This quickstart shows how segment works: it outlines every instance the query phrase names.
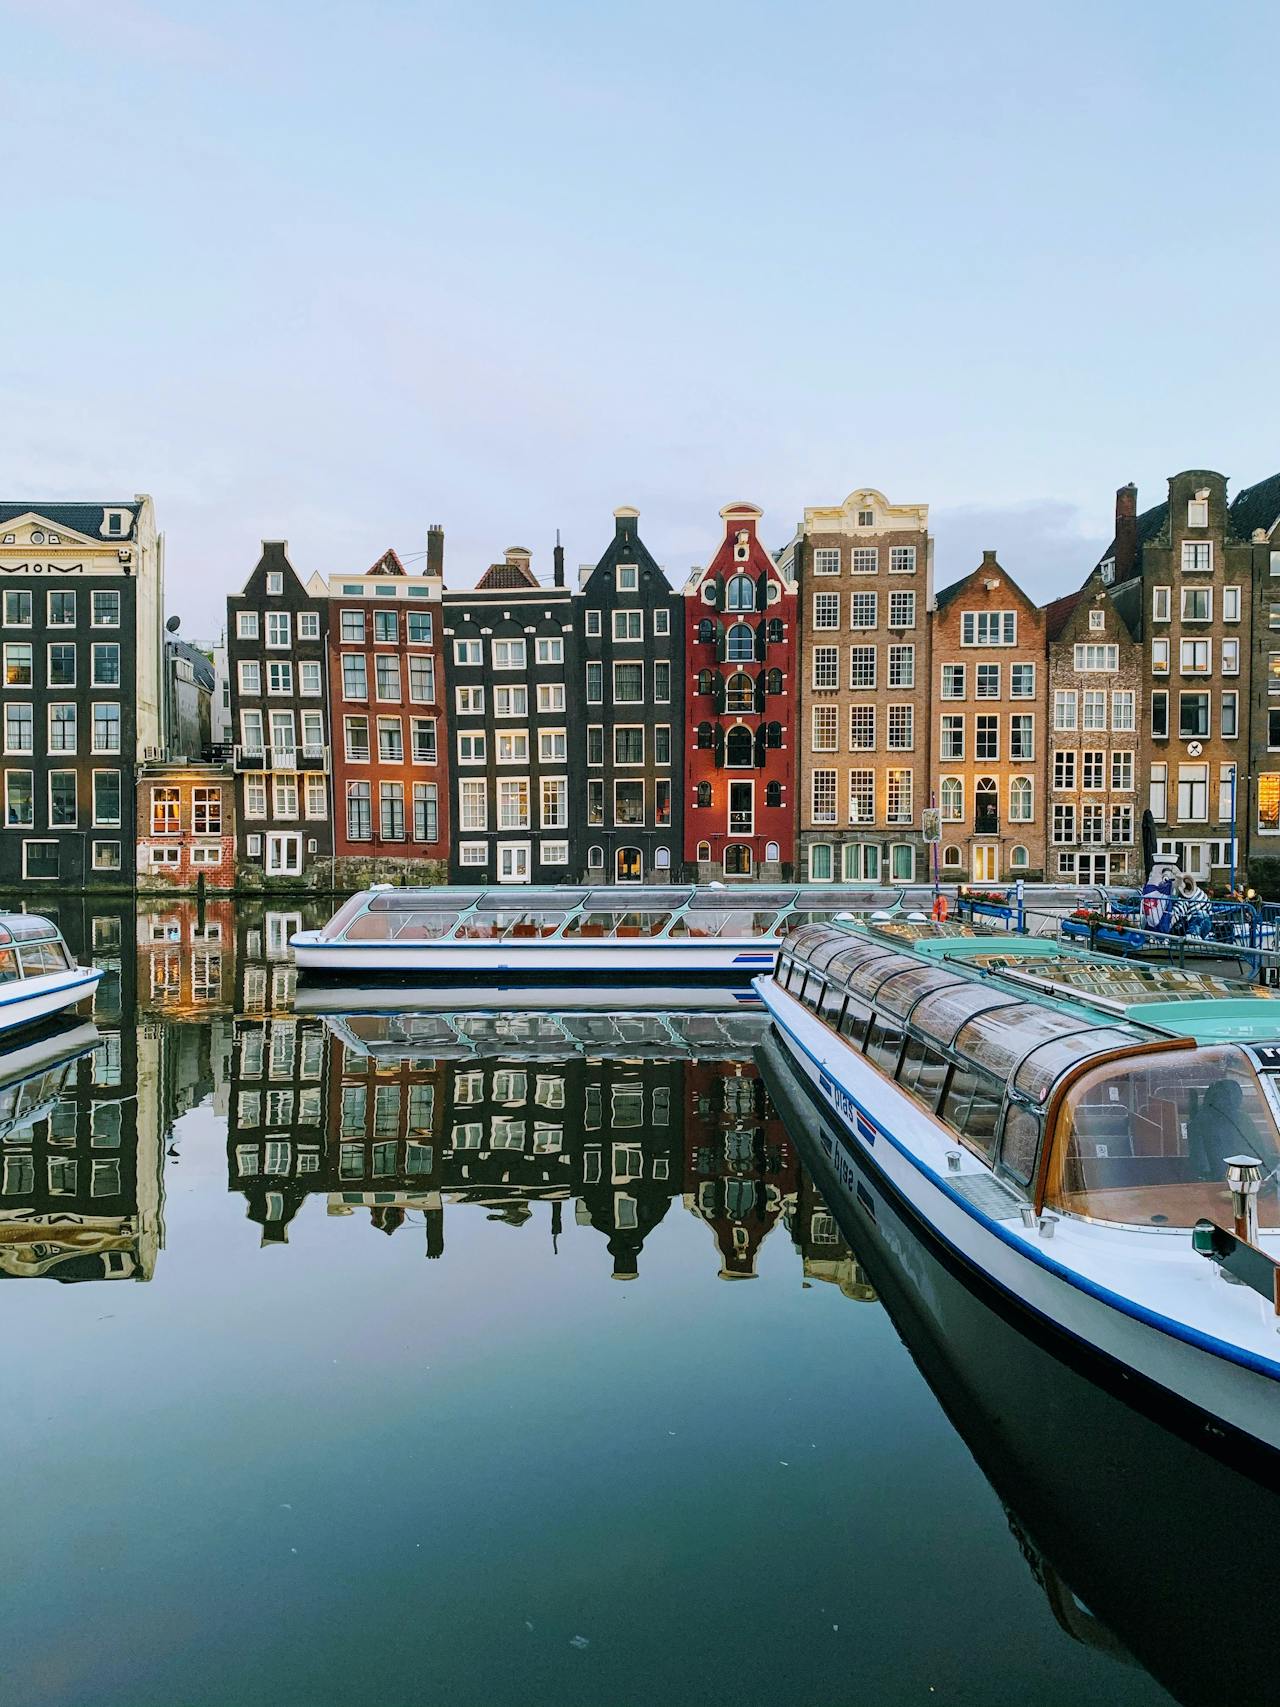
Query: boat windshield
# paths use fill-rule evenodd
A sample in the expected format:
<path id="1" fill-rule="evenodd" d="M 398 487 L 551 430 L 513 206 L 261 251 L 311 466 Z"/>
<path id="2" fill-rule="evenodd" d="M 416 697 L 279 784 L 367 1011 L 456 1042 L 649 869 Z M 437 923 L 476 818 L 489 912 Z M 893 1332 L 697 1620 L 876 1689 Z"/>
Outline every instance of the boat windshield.
<path id="1" fill-rule="evenodd" d="M 59 933 L 55 924 L 46 917 L 32 914 L 12 914 L 6 916 L 7 940 L 26 942 L 50 940 L 59 940 Z"/>
<path id="2" fill-rule="evenodd" d="M 60 940 L 53 940 L 44 942 L 25 944 L 20 947 L 19 953 L 24 977 L 29 978 L 65 970 L 71 965 L 70 956 Z"/>
<path id="3" fill-rule="evenodd" d="M 1233 1223 L 1232 1201 L 1225 1177 L 1227 1157 L 1253 1155 L 1270 1175 L 1280 1162 L 1280 1133 L 1246 1057 L 1233 1046 L 1214 1046 L 1133 1056 L 1089 1069 L 1068 1088 L 1057 1116 L 1050 1155 L 1046 1202 L 1065 1211 L 1103 1221 L 1186 1228 L 1204 1216 L 1229 1229 Z M 1263 1226 L 1280 1227 L 1276 1180 L 1269 1176 L 1257 1202 Z"/>
<path id="4" fill-rule="evenodd" d="M 343 941 L 426 940 L 446 935 L 457 922 L 458 914 L 454 912 L 424 910 L 411 912 L 367 912 L 354 917 L 346 928 Z"/>

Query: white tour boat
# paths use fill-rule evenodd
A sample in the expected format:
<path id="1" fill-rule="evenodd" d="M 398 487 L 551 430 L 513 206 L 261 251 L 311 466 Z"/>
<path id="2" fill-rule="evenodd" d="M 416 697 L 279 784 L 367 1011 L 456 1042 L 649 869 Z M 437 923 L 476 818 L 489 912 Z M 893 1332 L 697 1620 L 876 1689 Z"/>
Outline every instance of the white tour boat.
<path id="1" fill-rule="evenodd" d="M 1168 1408 L 1197 1440 L 1275 1472 L 1280 1433 L 1280 1000 L 1203 972 L 1125 962 L 1068 950 L 1046 939 L 982 936 L 915 916 L 841 929 L 807 926 L 786 941 L 775 972 L 756 985 L 818 1114 L 819 1140 L 841 1189 L 869 1216 L 881 1196 L 947 1261 L 1076 1358 L 1098 1360 L 1145 1403 Z"/>
<path id="2" fill-rule="evenodd" d="M 746 885 L 689 887 L 493 889 L 376 887 L 351 897 L 322 929 L 296 932 L 290 942 L 300 971 L 360 977 L 457 980 L 561 982 L 576 986 L 597 976 L 624 984 L 665 982 L 673 993 L 696 981 L 744 983 L 772 968 L 781 936 L 804 922 L 874 905 L 881 898 L 868 891 Z"/>
<path id="3" fill-rule="evenodd" d="M 0 1038 L 73 1008 L 92 994 L 102 976 L 101 969 L 76 966 L 57 926 L 44 916 L 22 913 L 0 913 Z"/>

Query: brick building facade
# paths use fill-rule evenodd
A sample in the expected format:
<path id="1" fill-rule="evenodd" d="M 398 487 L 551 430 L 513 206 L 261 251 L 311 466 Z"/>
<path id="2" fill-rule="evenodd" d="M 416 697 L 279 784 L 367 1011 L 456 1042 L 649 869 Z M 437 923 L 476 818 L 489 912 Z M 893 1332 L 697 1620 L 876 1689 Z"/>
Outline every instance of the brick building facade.
<path id="1" fill-rule="evenodd" d="M 235 776 L 229 766 L 159 761 L 141 765 L 137 783 L 137 883 L 140 890 L 195 889 L 202 878 L 207 889 L 232 890 L 236 883 Z"/>

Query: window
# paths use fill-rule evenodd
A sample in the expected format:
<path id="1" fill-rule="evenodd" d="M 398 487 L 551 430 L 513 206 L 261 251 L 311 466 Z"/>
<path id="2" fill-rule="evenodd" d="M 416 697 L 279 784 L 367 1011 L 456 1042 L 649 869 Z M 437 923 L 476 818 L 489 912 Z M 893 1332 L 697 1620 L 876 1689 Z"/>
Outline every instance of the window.
<path id="1" fill-rule="evenodd" d="M 58 858 L 58 843 L 54 841 L 31 841 L 23 843 L 23 877 L 34 880 L 57 879 L 59 875 Z M 65 1182 L 59 1181 L 59 1189 L 65 1189 Z"/>
<path id="2" fill-rule="evenodd" d="M 340 614 L 340 639 L 343 644 L 363 644 L 365 628 L 363 610 L 343 609 Z"/>
<path id="3" fill-rule="evenodd" d="M 493 668 L 502 670 L 526 668 L 527 653 L 526 642 L 522 639 L 495 639 L 492 643 L 492 652 Z"/>
<path id="4" fill-rule="evenodd" d="M 755 635 L 750 627 L 742 622 L 730 625 L 726 636 L 725 655 L 728 662 L 748 662 L 755 658 Z"/>
<path id="5" fill-rule="evenodd" d="M 432 702 L 436 699 L 434 658 L 426 655 L 415 654 L 408 657 L 409 697 L 412 704 L 427 704 Z"/>
<path id="6" fill-rule="evenodd" d="M 121 822 L 121 776 L 118 770 L 94 770 L 93 775 L 93 821 L 95 826 L 106 827 L 118 826 Z"/>
<path id="7" fill-rule="evenodd" d="M 1088 731 L 1106 731 L 1106 702 L 1107 698 L 1105 690 L 1085 690 L 1083 694 L 1083 730 Z"/>
<path id="8" fill-rule="evenodd" d="M 1118 645 L 1111 643 L 1103 644 L 1079 644 L 1074 647 L 1074 661 L 1076 670 L 1082 672 L 1114 672 L 1118 670 Z"/>
<path id="9" fill-rule="evenodd" d="M 619 564 L 616 570 L 616 582 L 617 590 L 621 592 L 633 592 L 638 590 L 638 565 Z"/>
<path id="10" fill-rule="evenodd" d="M 220 789 L 212 786 L 194 786 L 192 792 L 192 834 L 199 836 L 221 836 L 222 824 L 222 798 Z M 96 776 L 113 773 L 95 773 Z"/>
<path id="11" fill-rule="evenodd" d="M 1076 690 L 1055 690 L 1054 699 L 1054 729 L 1062 731 L 1074 731 L 1077 727 L 1078 696 Z"/>
<path id="12" fill-rule="evenodd" d="M 1135 730 L 1135 696 L 1133 690 L 1117 690 L 1111 694 L 1111 721 L 1113 732 L 1126 732 Z"/>
<path id="13" fill-rule="evenodd" d="M 810 882 L 830 882 L 833 874 L 832 847 L 830 843 L 817 843 L 809 845 L 808 854 L 808 873 Z"/>
<path id="14" fill-rule="evenodd" d="M 1224 638 L 1220 644 L 1220 667 L 1223 675 L 1239 675 L 1239 640 L 1235 638 Z"/>
<path id="15" fill-rule="evenodd" d="M 7 703 L 4 708 L 5 752 L 9 754 L 30 754 L 34 752 L 34 711 L 30 702 L 15 701 Z"/>
<path id="16" fill-rule="evenodd" d="M 1110 763 L 1111 780 L 1110 785 L 1112 790 L 1118 792 L 1131 792 L 1134 787 L 1134 753 L 1130 750 L 1112 751 Z"/>
<path id="17" fill-rule="evenodd" d="M 1013 663 L 1010 668 L 1011 677 L 1010 692 L 1012 698 L 1034 698 L 1036 690 L 1036 665 L 1032 663 Z"/>
<path id="18" fill-rule="evenodd" d="M 500 830 L 526 829 L 530 827 L 530 801 L 528 781 L 523 779 L 500 779 L 498 783 L 498 822 Z"/>
<path id="19" fill-rule="evenodd" d="M 1152 587 L 1152 620 L 1156 622 L 1167 622 L 1171 620 L 1171 587 L 1163 585 L 1157 585 Z"/>
<path id="20" fill-rule="evenodd" d="M 371 784 L 367 781 L 357 781 L 347 784 L 347 839 L 354 841 L 365 841 L 372 839 Z"/>
<path id="21" fill-rule="evenodd" d="M 401 840 L 405 839 L 404 784 L 398 781 L 380 783 L 380 835 L 383 840 Z"/>
<path id="22" fill-rule="evenodd" d="M 568 864 L 568 841 L 557 841 L 543 840 L 539 846 L 539 858 L 542 865 L 564 866 Z"/>
<path id="23" fill-rule="evenodd" d="M 496 719 L 526 718 L 528 714 L 528 690 L 525 684 L 513 686 L 494 686 L 494 715 Z"/>
<path id="24" fill-rule="evenodd" d="M 878 616 L 878 595 L 873 591 L 869 592 L 855 591 L 850 595 L 850 627 L 855 630 L 875 628 Z"/>
<path id="25" fill-rule="evenodd" d="M 943 777 L 940 783 L 940 807 L 942 819 L 947 822 L 962 822 L 964 811 L 964 792 L 963 779 L 956 777 Z"/>
<path id="26" fill-rule="evenodd" d="M 259 617 L 257 611 L 238 611 L 237 616 L 237 637 L 241 639 L 252 639 L 256 640 L 259 636 Z"/>
<path id="27" fill-rule="evenodd" d="M 891 645 L 888 649 L 888 685 L 892 688 L 910 688 L 914 686 L 914 664 L 915 648 L 913 644 Z"/>
<path id="28" fill-rule="evenodd" d="M 590 778 L 587 787 L 587 821 L 589 825 L 601 827 L 604 823 L 604 784 L 602 779 Z"/>
<path id="29" fill-rule="evenodd" d="M 1016 613 L 1011 611 L 962 612 L 961 621 L 961 644 L 968 646 L 982 645 L 1009 646 L 1016 644 Z"/>
<path id="30" fill-rule="evenodd" d="M 1192 527 L 1202 528 L 1208 526 L 1208 509 L 1207 492 L 1202 493 L 1198 492 L 1194 499 L 1188 500 L 1187 511 L 1187 526 Z"/>
<path id="31" fill-rule="evenodd" d="M 538 735 L 539 761 L 544 764 L 562 764 L 567 762 L 567 732 L 563 729 L 540 729 Z"/>
<path id="32" fill-rule="evenodd" d="M 1167 765 L 1163 763 L 1151 764 L 1150 771 L 1149 794 L 1149 807 L 1156 822 L 1164 822 L 1167 814 Z"/>
<path id="33" fill-rule="evenodd" d="M 1089 628 L 1091 632 L 1105 632 L 1105 611 L 1099 608 L 1089 610 Z"/>
<path id="34" fill-rule="evenodd" d="M 879 547 L 858 546 L 851 550 L 851 571 L 856 574 L 873 574 L 878 572 L 879 564 Z"/>
<path id="35" fill-rule="evenodd" d="M 1212 586 L 1183 586 L 1181 594 L 1181 614 L 1183 622 L 1207 622 L 1212 620 Z"/>
<path id="36" fill-rule="evenodd" d="M 568 784 L 566 778 L 542 778 L 541 783 L 541 828 L 546 829 L 562 829 L 568 827 Z"/>
<path id="37" fill-rule="evenodd" d="M 944 699 L 964 699 L 966 690 L 966 666 L 961 663 L 943 663 L 941 675 L 941 694 Z"/>
<path id="38" fill-rule="evenodd" d="M 975 759 L 993 761 L 999 758 L 998 716 L 993 714 L 983 714 L 975 716 L 975 732 L 974 755 Z"/>
<path id="39" fill-rule="evenodd" d="M 399 636 L 399 625 L 398 614 L 395 610 L 383 608 L 373 611 L 373 639 L 375 643 L 397 644 Z"/>
<path id="40" fill-rule="evenodd" d="M 816 548 L 813 553 L 813 567 L 815 575 L 839 575 L 841 566 L 840 561 L 840 550 L 836 548 Z"/>
<path id="41" fill-rule="evenodd" d="M 1238 694 L 1234 689 L 1222 692 L 1220 704 L 1220 734 L 1225 739 L 1235 739 L 1238 735 Z"/>
<path id="42" fill-rule="evenodd" d="M 614 703 L 643 703 L 644 666 L 640 663 L 615 663 L 613 668 L 614 678 Z"/>
<path id="43" fill-rule="evenodd" d="M 914 628 L 916 619 L 916 595 L 914 591 L 892 591 L 889 596 L 889 627 L 897 629 Z"/>
<path id="44" fill-rule="evenodd" d="M 305 611 L 298 614 L 298 638 L 303 641 L 318 641 L 320 637 L 320 617 L 318 612 L 309 612 Z"/>
<path id="45" fill-rule="evenodd" d="M 1024 776 L 1016 776 L 1010 779 L 1009 790 L 1009 822 L 1031 822 L 1033 817 L 1033 792 L 1031 779 Z"/>
<path id="46" fill-rule="evenodd" d="M 849 689 L 874 688 L 876 684 L 876 646 L 857 646 L 849 647 Z"/>
<path id="47" fill-rule="evenodd" d="M 290 696 L 293 690 L 293 667 L 290 661 L 267 660 L 267 690 L 269 696 Z"/>
<path id="48" fill-rule="evenodd" d="M 643 612 L 635 610 L 613 611 L 612 626 L 614 640 L 618 642 L 641 642 L 643 638 Z"/>
<path id="49" fill-rule="evenodd" d="M 267 591 L 269 595 L 281 595 L 283 588 L 283 572 L 267 572 Z"/>
<path id="50" fill-rule="evenodd" d="M 94 841 L 92 847 L 92 868 L 96 871 L 119 871 L 123 868 L 120 842 L 103 841 Z"/>
<path id="51" fill-rule="evenodd" d="M 617 725 L 614 730 L 614 763 L 621 765 L 644 764 L 644 729 L 642 725 Z"/>
<path id="52" fill-rule="evenodd" d="M 75 827 L 77 823 L 77 806 L 76 775 L 74 771 L 57 770 L 49 772 L 49 828 Z"/>
<path id="53" fill-rule="evenodd" d="M 888 727 L 887 744 L 890 749 L 909 750 L 914 747 L 914 707 L 909 704 L 891 704 L 888 709 Z"/>
<path id="54" fill-rule="evenodd" d="M 815 690 L 836 689 L 839 685 L 839 648 L 831 645 L 823 645 L 814 647 L 812 657 L 812 685 Z"/>
<path id="55" fill-rule="evenodd" d="M 270 649 L 288 649 L 292 643 L 292 630 L 291 613 L 270 611 L 266 613 L 266 646 Z"/>
<path id="56" fill-rule="evenodd" d="M 980 699 L 998 699 L 1000 695 L 1000 682 L 1001 666 L 997 663 L 978 663 L 975 668 L 975 696 Z"/>
<path id="57" fill-rule="evenodd" d="M 30 627 L 32 623 L 32 601 L 31 592 L 26 589 L 6 589 L 4 593 L 4 622 L 6 627 Z"/>
<path id="58" fill-rule="evenodd" d="M 1222 589 L 1222 618 L 1224 622 L 1239 622 L 1241 615 L 1241 589 L 1237 586 L 1229 586 Z"/>
<path id="59" fill-rule="evenodd" d="M 886 817 L 890 824 L 912 823 L 913 815 L 913 774 L 910 769 L 890 768 L 887 772 Z"/>
<path id="60" fill-rule="evenodd" d="M 1182 545 L 1181 564 L 1183 572 L 1211 572 L 1213 567 L 1213 546 L 1211 542 L 1200 542 L 1184 541 Z"/>
<path id="61" fill-rule="evenodd" d="M 837 820 L 837 772 L 833 769 L 815 769 L 811 776 L 812 796 L 811 817 L 814 824 L 835 824 Z"/>
<path id="62" fill-rule="evenodd" d="M 645 823 L 645 798 L 643 781 L 616 781 L 614 785 L 614 823 L 621 826 L 639 826 Z"/>
<path id="63" fill-rule="evenodd" d="M 1169 696 L 1167 690 L 1156 690 L 1151 695 L 1151 731 L 1154 738 L 1167 738 L 1169 731 Z"/>
<path id="64" fill-rule="evenodd" d="M 943 714 L 941 721 L 941 745 L 940 756 L 944 759 L 964 759 L 964 714 Z"/>
<path id="65" fill-rule="evenodd" d="M 669 703 L 671 696 L 671 665 L 669 661 L 657 660 L 652 664 L 653 696 L 655 703 Z"/>
<path id="66" fill-rule="evenodd" d="M 668 766 L 672 763 L 671 729 L 670 725 L 657 725 L 654 730 L 654 763 L 661 766 Z"/>
<path id="67" fill-rule="evenodd" d="M 460 764 L 484 764 L 487 758 L 487 737 L 483 730 L 469 733 L 464 732 L 458 734 L 458 756 Z"/>
<path id="68" fill-rule="evenodd" d="M 401 699 L 401 683 L 400 660 L 396 655 L 378 654 L 375 658 L 375 676 L 376 696 L 378 700 L 397 702 Z"/>
<path id="69" fill-rule="evenodd" d="M 1183 822 L 1208 822 L 1208 765 L 1183 764 L 1179 766 L 1177 789 L 1177 818 Z"/>
<path id="70" fill-rule="evenodd" d="M 47 623 L 48 627 L 74 626 L 76 621 L 76 591 L 69 589 L 50 589 L 47 598 Z"/>
<path id="71" fill-rule="evenodd" d="M 848 814 L 850 824 L 869 823 L 874 822 L 874 772 L 868 769 L 858 769 L 849 771 L 848 786 Z"/>
<path id="72" fill-rule="evenodd" d="M 670 634 L 670 614 L 668 610 L 663 609 L 654 611 L 652 616 L 653 632 L 654 636 L 666 636 Z"/>
<path id="73" fill-rule="evenodd" d="M 1076 840 L 1075 827 L 1075 808 L 1072 803 L 1053 803 L 1052 812 L 1052 840 L 1054 844 L 1070 844 Z"/>
<path id="74" fill-rule="evenodd" d="M 587 661 L 586 668 L 586 698 L 588 703 L 601 703 L 603 699 L 603 664 L 597 660 Z"/>
<path id="75" fill-rule="evenodd" d="M 916 546 L 893 546 L 890 550 L 890 573 L 914 573 L 916 568 Z"/>
<path id="76" fill-rule="evenodd" d="M 266 778 L 264 773 L 246 773 L 245 782 L 245 816 L 249 818 L 265 818 L 267 814 L 267 797 Z"/>
<path id="77" fill-rule="evenodd" d="M 562 713 L 565 709 L 565 689 L 563 683 L 542 683 L 537 686 L 537 711 L 542 714 Z"/>
<path id="78" fill-rule="evenodd" d="M 1114 844 L 1131 845 L 1133 840 L 1133 807 L 1126 804 L 1114 804 L 1110 810 L 1110 825 L 1109 840 Z"/>
<path id="79" fill-rule="evenodd" d="M 416 763 L 427 763 L 434 764 L 437 760 L 437 724 L 434 718 L 414 717 L 410 719 L 412 760 Z"/>
<path id="80" fill-rule="evenodd" d="M 483 661 L 483 642 L 477 639 L 468 640 L 454 640 L 454 652 L 455 664 L 465 666 L 480 665 Z"/>
<path id="81" fill-rule="evenodd" d="M 838 593 L 817 592 L 813 598 L 813 626 L 815 630 L 831 630 L 838 629 L 840 621 L 840 597 Z"/>
<path id="82" fill-rule="evenodd" d="M 73 703 L 52 703 L 48 709 L 48 747 L 51 752 L 75 754 L 77 747 L 77 706 Z"/>
<path id="83" fill-rule="evenodd" d="M 1084 844 L 1098 846 L 1105 841 L 1105 829 L 1106 809 L 1100 804 L 1084 804 L 1080 809 L 1080 841 Z"/>
<path id="84" fill-rule="evenodd" d="M 1072 791 L 1076 785 L 1076 755 L 1075 751 L 1055 750 L 1053 757 L 1053 788 L 1057 791 Z"/>
<path id="85" fill-rule="evenodd" d="M 361 654 L 342 654 L 343 697 L 347 700 L 366 700 L 368 696 L 367 669 L 365 657 Z"/>
<path id="86" fill-rule="evenodd" d="M 487 830 L 487 795 L 485 781 L 464 778 L 459 784 L 459 801 L 462 830 L 472 832 Z"/>
<path id="87" fill-rule="evenodd" d="M 307 697 L 320 697 L 322 693 L 322 667 L 319 661 L 309 660 L 298 663 L 300 695 Z"/>
<path id="88" fill-rule="evenodd" d="M 1105 785 L 1105 754 L 1099 750 L 1085 750 L 1082 755 L 1082 786 L 1084 790 L 1094 792 L 1102 790 Z"/>
<path id="89" fill-rule="evenodd" d="M 876 714 L 874 706 L 857 705 L 850 707 L 849 738 L 851 751 L 865 751 L 874 750 L 876 743 Z"/>
<path id="90" fill-rule="evenodd" d="M 398 763 L 403 761 L 403 745 L 402 726 L 399 718 L 378 717 L 377 721 L 378 749 L 380 761 Z"/>
<path id="91" fill-rule="evenodd" d="M 76 649 L 73 642 L 50 643 L 47 649 L 47 680 L 49 686 L 74 686 L 76 682 Z"/>
<path id="92" fill-rule="evenodd" d="M 513 763 L 527 763 L 529 758 L 529 738 L 527 730 L 498 730 L 496 734 L 496 762 L 500 764 Z"/>
<path id="93" fill-rule="evenodd" d="M 1034 757 L 1034 717 L 1030 714 L 1012 714 L 1009 720 L 1010 745 L 1009 756 L 1011 761 L 1031 761 Z"/>
<path id="94" fill-rule="evenodd" d="M 1179 697 L 1179 738 L 1183 740 L 1207 738 L 1210 731 L 1210 694 L 1206 692 L 1180 692 Z"/>

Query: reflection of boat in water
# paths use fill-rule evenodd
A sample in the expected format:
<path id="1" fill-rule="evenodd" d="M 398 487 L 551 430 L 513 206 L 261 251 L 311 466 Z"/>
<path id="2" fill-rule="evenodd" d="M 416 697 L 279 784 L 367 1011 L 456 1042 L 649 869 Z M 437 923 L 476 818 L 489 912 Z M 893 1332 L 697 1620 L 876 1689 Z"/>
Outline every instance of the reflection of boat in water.
<path id="1" fill-rule="evenodd" d="M 1280 1472 L 1279 1229 L 1275 1191 L 1265 1189 L 1280 1170 L 1280 1100 L 1271 1070 L 1280 1064 L 1280 1005 L 1270 999 L 1207 987 L 1199 975 L 1072 956 L 1048 958 L 1013 941 L 940 936 L 925 922 L 896 921 L 881 927 L 798 931 L 759 987 L 798 1070 L 826 1105 L 837 1172 L 872 1175 L 988 1287 L 1116 1375 L 1182 1413 L 1183 1424 L 1273 1480 Z M 1228 1177 L 1253 1183 L 1253 1196 L 1234 1215 Z M 1260 1202 L 1264 1231 L 1252 1221 Z"/>
<path id="2" fill-rule="evenodd" d="M 1274 1541 L 1280 1506 L 1277 1497 L 1176 1431 L 1176 1416 L 1145 1414 L 1133 1384 L 1116 1372 L 1108 1380 L 1064 1338 L 1046 1333 L 979 1281 L 924 1229 L 858 1158 L 836 1170 L 840 1147 L 828 1110 L 820 1105 L 776 1037 L 770 1036 L 757 1054 L 769 1093 L 912 1356 L 1005 1507 L 1012 1528 L 1060 1626 L 1075 1638 L 1121 1659 L 1130 1654 L 1183 1704 L 1256 1703 L 1275 1697 L 1274 1664 L 1261 1609 L 1273 1603 L 1280 1584 Z"/>
<path id="3" fill-rule="evenodd" d="M 585 1057 L 596 1059 L 748 1059 L 769 1024 L 764 1011 L 616 1012 L 547 1010 L 517 1013 L 440 1012 L 358 1013 L 325 1015 L 325 1024 L 353 1056 L 367 1056 L 384 1063 L 483 1058 L 555 1060 Z"/>
<path id="4" fill-rule="evenodd" d="M 638 1013 L 710 1010 L 761 1012 L 763 1007 L 753 988 L 695 981 L 666 985 L 647 983 L 634 989 L 629 984 L 508 982 L 501 976 L 470 983 L 453 978 L 436 986 L 398 983 L 330 982 L 303 984 L 295 992 L 292 1009 L 302 1015 L 401 1014 L 417 1015 L 471 1011 L 478 1013 L 525 1011 L 534 1013 L 566 1006 L 606 1013 Z"/>
<path id="5" fill-rule="evenodd" d="M 730 887 L 690 886 L 619 888 L 561 887 L 535 889 L 375 888 L 352 896 L 322 929 L 296 932 L 289 942 L 302 972 L 364 977 L 401 976 L 416 982 L 460 978 L 578 984 L 587 979 L 660 984 L 665 995 L 695 980 L 744 983 L 773 963 L 778 940 L 800 924 L 876 903 L 867 891 L 748 885 Z"/>

